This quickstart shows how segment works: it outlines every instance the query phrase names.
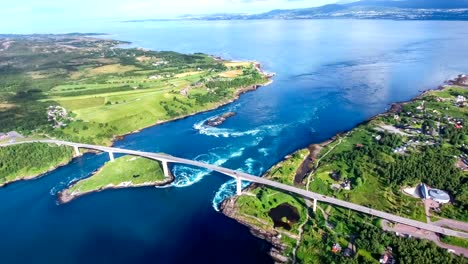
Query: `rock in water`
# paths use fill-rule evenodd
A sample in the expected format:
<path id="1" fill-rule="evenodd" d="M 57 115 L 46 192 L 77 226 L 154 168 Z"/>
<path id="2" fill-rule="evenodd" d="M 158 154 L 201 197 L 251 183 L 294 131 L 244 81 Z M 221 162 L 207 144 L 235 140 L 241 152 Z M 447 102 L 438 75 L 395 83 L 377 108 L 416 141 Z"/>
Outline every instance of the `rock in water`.
<path id="1" fill-rule="evenodd" d="M 228 112 L 221 115 L 211 119 L 207 120 L 204 124 L 205 125 L 214 127 L 217 126 L 221 125 L 223 123 L 229 118 L 236 115 L 236 113 L 234 112 Z"/>

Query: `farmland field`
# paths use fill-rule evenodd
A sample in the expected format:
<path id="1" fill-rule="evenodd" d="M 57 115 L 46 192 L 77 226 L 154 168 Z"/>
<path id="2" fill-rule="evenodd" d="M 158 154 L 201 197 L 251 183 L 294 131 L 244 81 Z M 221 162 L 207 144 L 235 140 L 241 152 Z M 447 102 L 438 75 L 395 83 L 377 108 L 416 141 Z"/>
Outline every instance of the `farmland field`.
<path id="1" fill-rule="evenodd" d="M 13 38 L 9 49 L 0 52 L 0 58 L 4 58 L 11 68 L 0 67 L 0 112 L 0 120 L 5 126 L 0 127 L 0 133 L 15 130 L 27 135 L 43 135 L 73 141 L 109 145 L 115 136 L 129 133 L 151 125 L 181 117 L 218 106 L 231 100 L 236 96 L 238 90 L 267 82 L 267 78 L 257 69 L 257 65 L 252 62 L 235 62 L 223 61 L 201 53 L 186 55 L 173 52 L 158 52 L 139 49 L 121 49 L 114 47 L 122 42 L 81 36 L 65 35 L 38 35 Z M 58 121 L 51 121 L 46 109 L 51 106 L 62 106 L 66 116 Z M 24 60 L 20 62 L 9 59 L 21 53 Z"/>

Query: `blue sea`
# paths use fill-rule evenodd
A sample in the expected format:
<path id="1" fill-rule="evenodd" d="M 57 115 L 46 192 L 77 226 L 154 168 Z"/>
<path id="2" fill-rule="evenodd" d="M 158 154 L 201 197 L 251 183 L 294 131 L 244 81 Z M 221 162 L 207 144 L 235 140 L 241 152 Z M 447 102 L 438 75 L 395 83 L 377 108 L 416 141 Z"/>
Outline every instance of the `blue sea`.
<path id="1" fill-rule="evenodd" d="M 166 153 L 260 175 L 289 154 L 310 144 L 324 141 L 337 133 L 351 129 L 357 124 L 389 108 L 392 102 L 408 100 L 427 88 L 434 88 L 458 74 L 468 72 L 468 22 L 446 21 L 328 20 L 300 20 L 286 21 L 264 20 L 260 21 L 182 21 L 126 23 L 115 21 L 89 21 L 78 24 L 19 27 L 17 33 L 101 32 L 111 34 L 105 37 L 133 42 L 128 46 L 188 53 L 201 52 L 236 60 L 255 60 L 260 62 L 265 70 L 276 73 L 273 84 L 241 96 L 239 100 L 215 110 L 172 122 L 148 128 L 114 143 L 117 147 Z M 170 168 L 177 178 L 173 185 L 162 188 L 152 187 L 103 191 L 85 196 L 64 205 L 57 205 L 57 192 L 79 179 L 87 177 L 108 160 L 107 154 L 87 154 L 68 165 L 35 180 L 18 182 L 0 189 L 0 263 L 97 263 L 273 263 L 268 254 L 269 244 L 252 236 L 247 228 L 218 212 L 218 204 L 233 193 L 233 185 L 228 177 L 207 171 L 175 165 Z M 227 111 L 236 111 L 236 115 L 217 128 L 203 126 L 203 121 Z"/>

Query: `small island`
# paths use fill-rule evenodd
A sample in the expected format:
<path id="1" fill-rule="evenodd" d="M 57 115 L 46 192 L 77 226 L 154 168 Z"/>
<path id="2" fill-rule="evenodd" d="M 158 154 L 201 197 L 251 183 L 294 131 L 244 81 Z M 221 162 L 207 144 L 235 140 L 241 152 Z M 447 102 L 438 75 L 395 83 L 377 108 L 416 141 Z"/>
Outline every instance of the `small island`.
<path id="1" fill-rule="evenodd" d="M 211 119 L 209 119 L 206 121 L 205 121 L 204 125 L 209 126 L 215 127 L 220 125 L 225 122 L 228 118 L 235 116 L 237 114 L 234 112 L 228 112 L 221 115 Z"/>
<path id="2" fill-rule="evenodd" d="M 36 34 L 32 35 L 0 35 L 0 144 L 40 138 L 50 138 L 76 142 L 110 146 L 116 140 L 147 127 L 182 118 L 213 109 L 236 100 L 241 94 L 258 88 L 271 82 L 272 75 L 262 71 L 258 63 L 246 61 L 242 62 L 230 61 L 200 53 L 184 54 L 168 51 L 154 51 L 138 48 L 123 48 L 128 42 L 99 38 L 94 34 Z M 56 156 L 56 147 L 43 144 L 39 150 L 43 157 L 47 156 L 54 157 L 49 160 L 37 159 L 39 166 L 29 166 L 31 155 L 10 155 L 15 149 L 33 148 L 25 146 L 0 147 L 0 156 L 5 156 L 8 162 L 0 166 L 0 185 L 22 179 L 31 179 L 71 160 L 71 151 L 67 152 L 63 151 L 60 158 Z M 11 170 L 11 164 L 25 164 L 19 169 Z M 20 139 L 16 137 L 2 137 L 6 135 L 23 135 Z"/>
<path id="3" fill-rule="evenodd" d="M 411 101 L 394 104 L 388 112 L 378 115 L 348 132 L 337 135 L 332 139 L 295 152 L 270 169 L 264 176 L 269 179 L 358 204 L 428 223 L 468 231 L 468 186 L 466 182 L 468 175 L 468 106 L 468 76 L 462 75 L 439 89 L 427 91 Z M 468 240 L 439 235 L 398 224 L 394 224 L 342 208 L 319 203 L 316 213 L 312 211 L 312 202 L 276 190 L 253 184 L 240 195 L 226 200 L 221 206 L 224 214 L 251 228 L 252 233 L 272 243 L 271 255 L 278 263 L 288 263 L 296 260 L 303 263 L 374 263 L 383 260 L 393 259 L 398 260 L 411 259 L 429 263 L 436 259 L 443 263 L 464 263 L 465 259 L 449 253 L 468 255 Z M 426 240 L 420 242 L 417 238 L 430 239 L 431 243 Z M 421 185 L 428 189 L 424 195 Z M 434 193 L 445 195 L 434 197 Z"/>
<path id="4" fill-rule="evenodd" d="M 124 156 L 107 163 L 90 177 L 78 181 L 70 186 L 66 189 L 60 192 L 59 197 L 59 201 L 62 203 L 66 203 L 80 196 L 94 192 L 109 189 L 150 186 L 164 185 L 173 181 L 173 176 L 165 177 L 160 163 L 156 161 L 140 157 L 128 156 Z"/>

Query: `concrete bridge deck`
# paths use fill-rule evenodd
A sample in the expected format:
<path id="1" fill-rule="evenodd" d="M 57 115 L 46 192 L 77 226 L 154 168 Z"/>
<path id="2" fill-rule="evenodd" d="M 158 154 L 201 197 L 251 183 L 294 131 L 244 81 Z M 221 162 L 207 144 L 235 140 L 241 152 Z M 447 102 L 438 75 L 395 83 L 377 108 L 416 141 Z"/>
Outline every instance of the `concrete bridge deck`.
<path id="1" fill-rule="evenodd" d="M 393 222 L 398 223 L 449 236 L 453 236 L 468 239 L 468 233 L 450 229 L 406 218 L 345 201 L 308 191 L 292 186 L 280 183 L 260 177 L 229 169 L 201 162 L 176 157 L 161 153 L 156 153 L 146 152 L 86 144 L 69 142 L 57 140 L 33 140 L 29 141 L 0 144 L 0 147 L 12 145 L 32 143 L 47 143 L 74 147 L 76 152 L 80 148 L 102 151 L 110 153 L 110 159 L 113 160 L 113 153 L 125 154 L 143 157 L 155 160 L 162 162 L 165 173 L 168 171 L 167 163 L 174 163 L 193 166 L 208 169 L 237 179 L 237 189 L 238 195 L 241 191 L 241 180 L 260 184 L 282 191 L 297 195 L 314 201 L 314 207 L 316 207 L 316 202 L 319 201 L 353 210 Z"/>

